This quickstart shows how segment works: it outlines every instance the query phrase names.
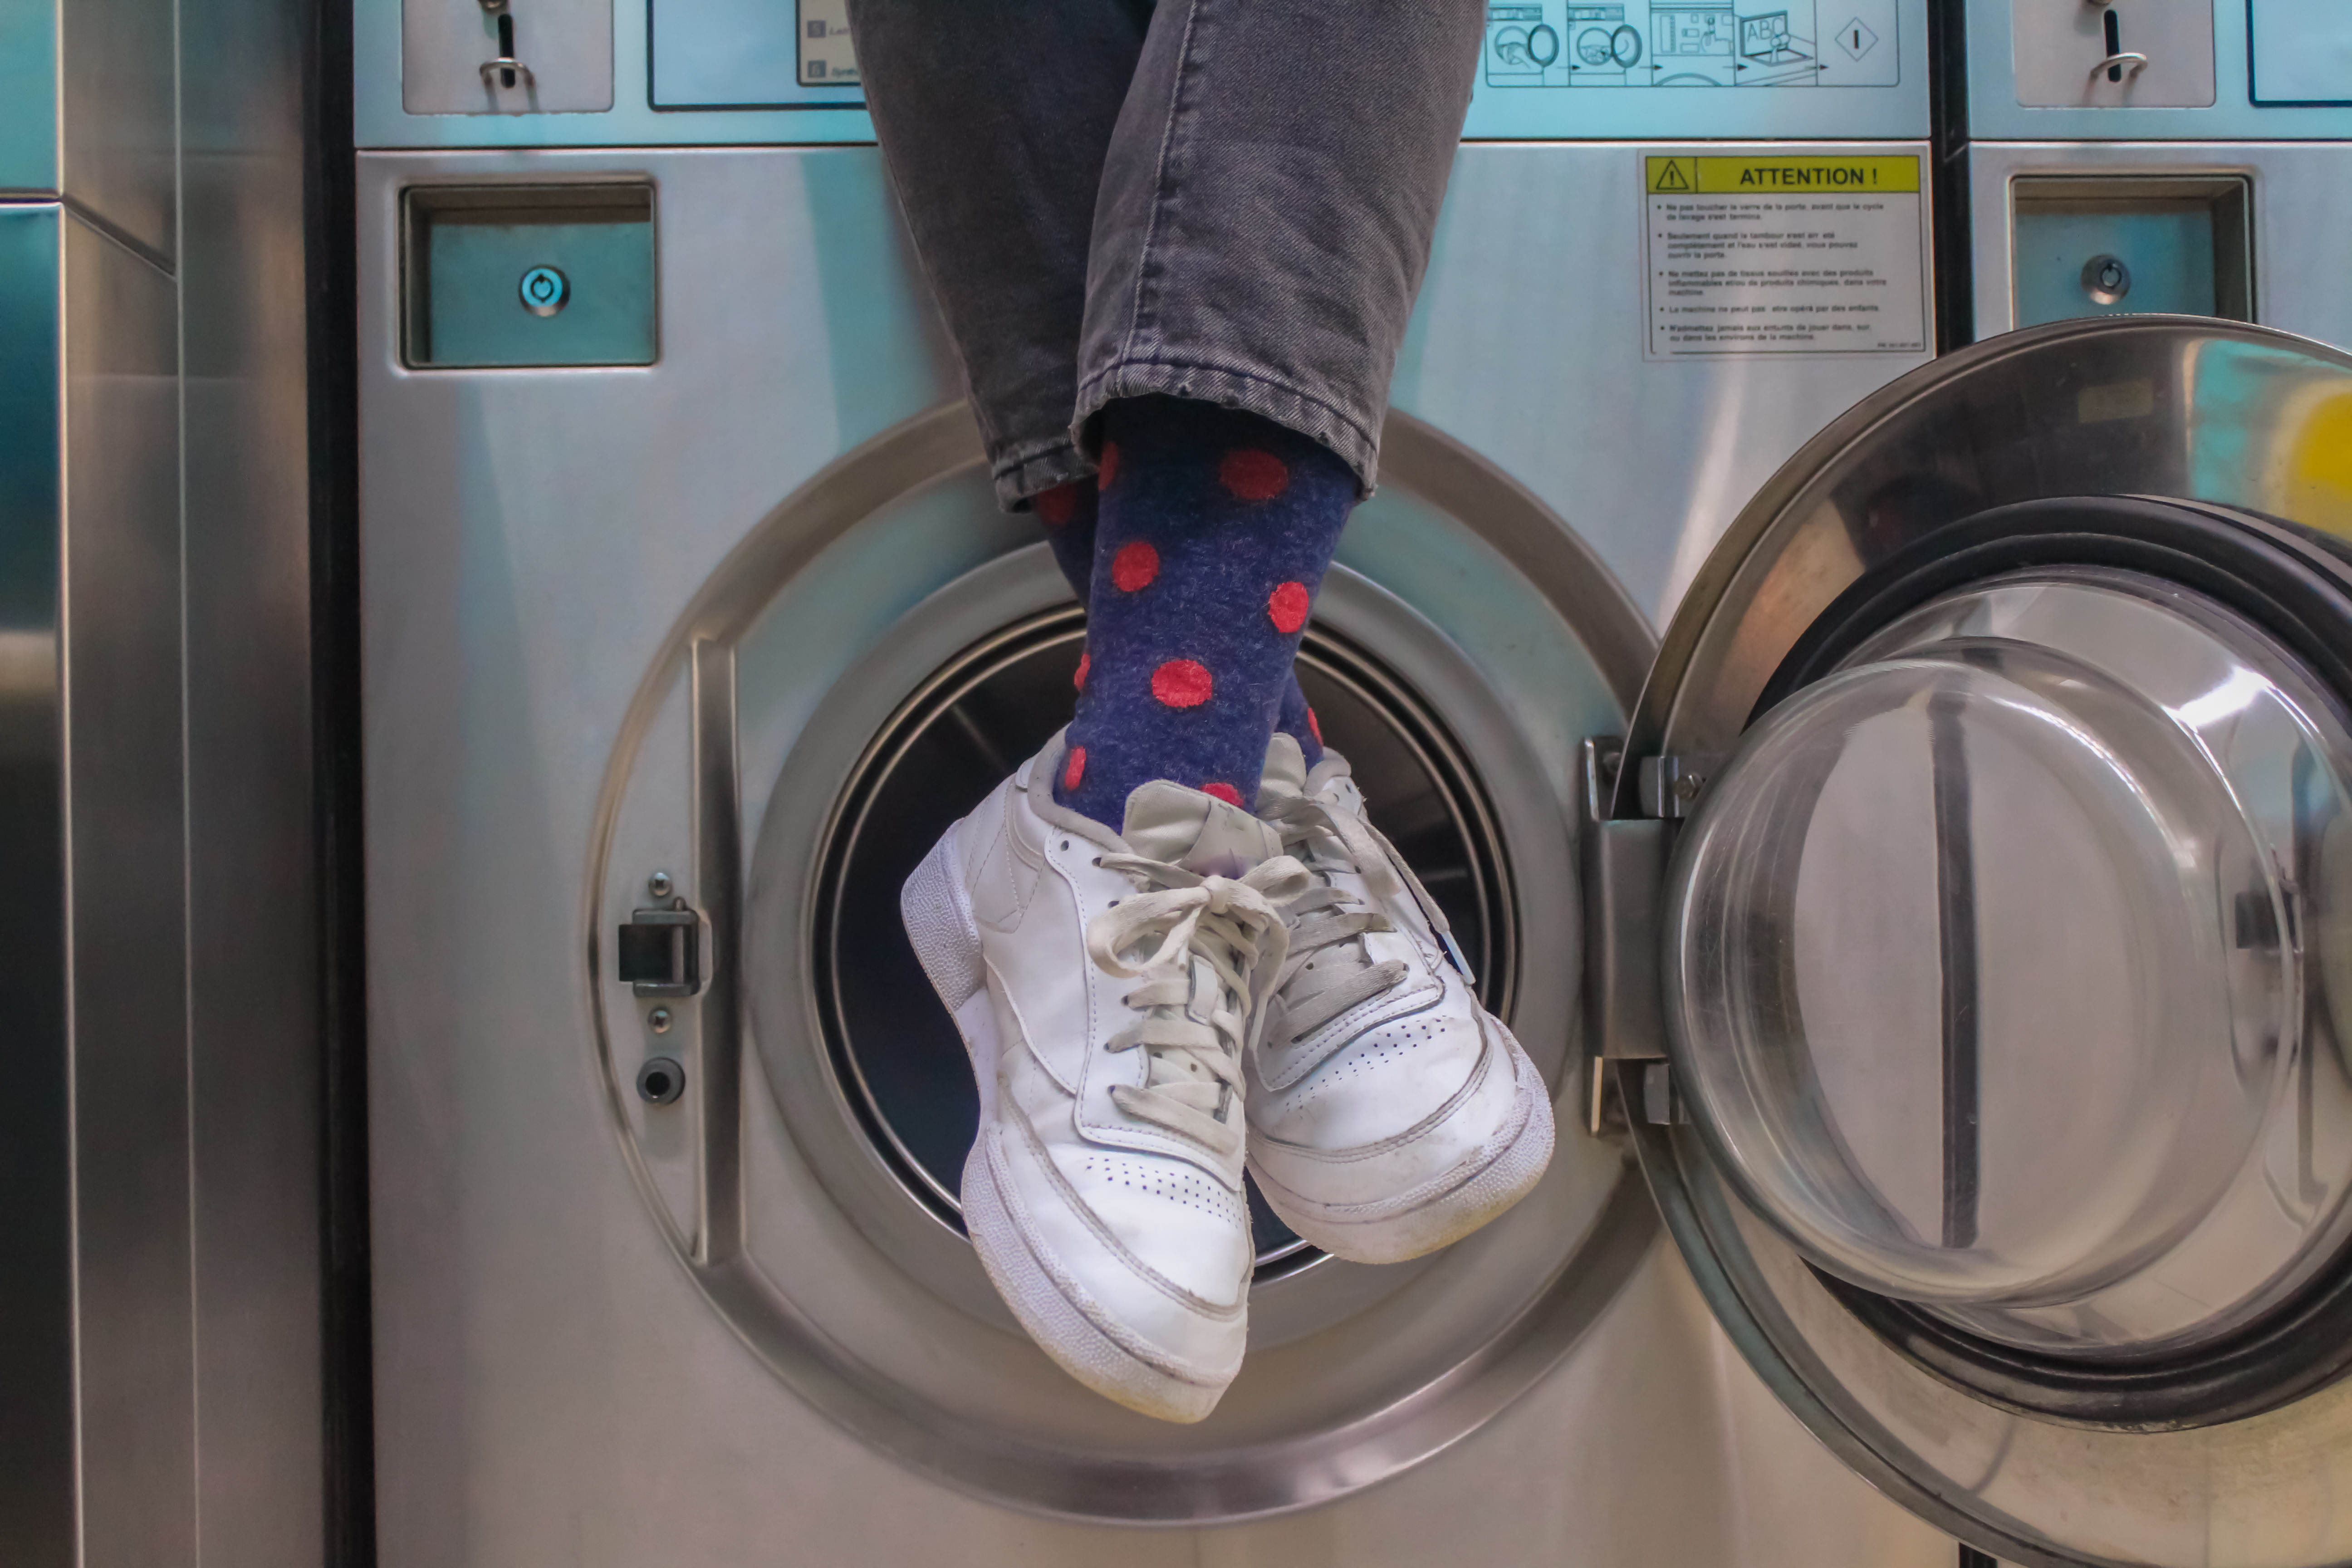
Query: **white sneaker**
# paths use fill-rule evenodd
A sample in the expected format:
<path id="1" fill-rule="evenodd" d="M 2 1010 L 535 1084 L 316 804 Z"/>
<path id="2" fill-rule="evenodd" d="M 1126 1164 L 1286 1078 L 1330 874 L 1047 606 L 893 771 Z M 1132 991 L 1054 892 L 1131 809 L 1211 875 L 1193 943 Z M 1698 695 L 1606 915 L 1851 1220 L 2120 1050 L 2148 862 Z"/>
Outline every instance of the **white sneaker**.
<path id="1" fill-rule="evenodd" d="M 1310 776 L 1296 741 L 1277 733 L 1269 751 L 1257 811 L 1307 864 L 1318 886 L 1285 907 L 1290 945 L 1260 1042 L 1248 1062 L 1249 1167 L 1267 1204 L 1303 1238 L 1341 1258 L 1370 1263 L 1402 1262 L 1453 1242 L 1493 1219 L 1535 1185 L 1550 1159 L 1555 1130 L 1543 1080 L 1507 1028 L 1484 1010 L 1454 962 L 1443 915 L 1384 837 L 1370 825 L 1346 761 L 1328 748 Z"/>
<path id="2" fill-rule="evenodd" d="M 902 890 L 902 919 L 913 947 L 971 1050 L 981 1093 L 980 1131 L 965 1165 L 961 1194 L 968 1232 L 993 1283 L 1031 1336 L 1071 1375 L 1123 1405 L 1169 1421 L 1196 1422 L 1211 1412 L 1242 1362 L 1254 1251 L 1244 1193 L 1243 1056 L 1286 947 L 1279 904 L 1311 886 L 1304 868 L 1282 855 L 1278 833 L 1242 809 L 1172 782 L 1144 784 L 1129 795 L 1122 837 L 1053 802 L 1050 784 L 1064 752 L 1059 736 L 936 845 Z"/>

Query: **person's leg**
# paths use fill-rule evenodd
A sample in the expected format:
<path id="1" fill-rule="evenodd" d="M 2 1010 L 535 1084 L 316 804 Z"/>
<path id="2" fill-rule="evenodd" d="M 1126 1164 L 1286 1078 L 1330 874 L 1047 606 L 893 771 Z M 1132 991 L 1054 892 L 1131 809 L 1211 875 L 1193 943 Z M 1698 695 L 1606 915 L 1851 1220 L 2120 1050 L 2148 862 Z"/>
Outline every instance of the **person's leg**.
<path id="1" fill-rule="evenodd" d="M 1199 401 L 1156 397 L 1116 401 L 1107 412 L 1086 666 L 1055 800 L 1100 822 L 1117 824 L 1131 790 L 1159 778 L 1207 791 L 1240 806 L 1255 804 L 1266 748 L 1292 679 L 1292 665 L 1312 601 L 1356 492 L 1353 470 L 1320 442 L 1255 416 Z"/>
<path id="2" fill-rule="evenodd" d="M 1214 524 L 1241 570 L 1172 626 L 1189 637 L 1264 618 L 1267 579 L 1282 574 L 1312 592 L 1355 489 L 1370 489 L 1388 382 L 1427 257 L 1470 86 L 1485 8 L 1472 0 L 1162 0 L 1122 111 L 1096 212 L 1076 432 L 1112 470 L 1098 541 L 1092 658 L 1098 670 L 1112 662 L 1108 639 L 1133 637 L 1107 611 L 1102 560 L 1132 524 L 1146 540 L 1172 524 L 1150 513 L 1199 481 L 1200 443 L 1161 441 L 1149 473 L 1143 437 L 1173 397 L 1227 405 L 1227 450 L 1277 449 L 1267 431 L 1300 439 L 1340 481 L 1309 485 L 1294 510 L 1229 509 Z M 1285 908 L 1287 952 L 1247 1063 L 1248 1165 L 1268 1204 L 1302 1237 L 1342 1257 L 1380 1263 L 1416 1257 L 1482 1226 L 1530 1190 L 1548 1165 L 1554 1138 L 1548 1088 L 1504 1025 L 1485 1012 L 1451 952 L 1441 912 L 1371 825 L 1343 756 L 1305 757 L 1278 738 L 1266 750 L 1265 778 L 1234 782 L 1318 884 Z M 1071 744 L 1148 713 L 1150 701 L 1104 687 L 1098 703 L 1083 692 Z"/>
<path id="3" fill-rule="evenodd" d="M 1254 801 L 1265 745 L 1283 719 L 1312 765 L 1321 758 L 1318 730 L 1287 671 L 1306 616 L 1266 608 L 1270 591 L 1312 597 L 1353 500 L 1371 486 L 1389 379 L 1426 260 L 1470 88 L 1484 9 L 1465 0 L 1164 0 L 1155 16 L 1108 153 L 1094 225 L 1074 437 L 1120 469 L 1105 490 L 1090 606 L 1089 682 L 1082 689 L 1057 800 L 1108 822 L 1129 789 L 1155 777 L 1222 785 Z M 1211 481 L 1231 454 L 1279 452 L 1289 487 L 1278 505 Z M 1121 592 L 1110 554 L 1133 546 L 1189 562 L 1143 592 Z M 1170 689 L 1159 672 L 1181 667 L 1202 673 Z M 1213 420 L 1185 412 L 1204 404 L 1223 409 Z"/>
<path id="4" fill-rule="evenodd" d="M 1077 452 L 1070 434 L 1093 216 L 1106 155 L 1151 19 L 1150 0 L 1037 0 L 1033 4 L 853 0 L 850 11 L 871 113 L 924 270 L 960 356 L 1002 506 L 1034 509 L 1066 580 L 1083 605 L 1090 599 L 1097 500 L 1093 459 Z M 1285 678 L 1282 720 L 1311 758 L 1320 755 L 1311 714 L 1294 680 Z"/>
<path id="5" fill-rule="evenodd" d="M 1094 215 L 1076 410 L 1083 446 L 1096 447 L 1096 417 L 1111 400 L 1160 394 L 1210 401 L 1255 414 L 1315 438 L 1349 462 L 1367 494 L 1375 481 L 1378 435 L 1396 357 L 1424 270 L 1469 98 L 1485 19 L 1484 0 L 1164 0 L 1156 13 L 1109 146 Z"/>
<path id="6" fill-rule="evenodd" d="M 1093 474 L 1093 461 L 1077 454 L 1069 434 L 1094 209 L 1107 152 L 1152 16 L 1151 0 L 850 0 L 848 11 L 869 110 L 923 270 L 961 360 L 1001 504 L 1017 510 L 1041 491 Z"/>
<path id="7" fill-rule="evenodd" d="M 1017 1319 L 1050 1357 L 1105 1395 L 1168 1420 L 1199 1420 L 1236 1373 L 1246 1341 L 1252 1240 L 1243 1182 L 1242 1053 L 1264 990 L 1255 976 L 1283 944 L 1279 903 L 1306 890 L 1303 869 L 1278 853 L 1279 833 L 1244 808 L 1170 783 L 1138 791 L 1109 826 L 1054 805 L 1047 783 L 1061 768 L 1058 738 L 943 836 L 902 889 L 901 916 L 910 944 L 971 1054 L 982 1109 L 960 1192 L 974 1252 Z M 1069 432 L 1088 235 L 1100 166 L 1150 13 L 1124 0 L 853 1 L 852 18 L 870 102 L 920 258 L 961 353 L 1002 503 L 1037 506 L 1047 528 L 1092 529 L 1095 464 L 1074 450 Z M 1093 557 L 1071 537 L 1056 547 L 1085 597 Z M 1056 895 L 1033 897 L 1043 875 Z"/>

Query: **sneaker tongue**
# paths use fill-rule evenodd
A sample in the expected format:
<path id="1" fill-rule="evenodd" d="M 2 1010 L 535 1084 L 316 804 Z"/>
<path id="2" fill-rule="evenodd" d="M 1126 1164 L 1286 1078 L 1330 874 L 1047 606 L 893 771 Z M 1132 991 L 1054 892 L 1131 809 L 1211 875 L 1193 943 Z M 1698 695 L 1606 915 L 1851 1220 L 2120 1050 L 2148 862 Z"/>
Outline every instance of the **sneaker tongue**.
<path id="1" fill-rule="evenodd" d="M 1151 781 L 1136 787 L 1128 797 L 1122 837 L 1134 854 L 1181 866 L 1198 874 L 1238 877 L 1281 852 L 1279 835 L 1254 816 L 1212 795 L 1166 781 Z"/>
<path id="2" fill-rule="evenodd" d="M 1273 736 L 1266 752 L 1262 771 L 1261 794 L 1295 795 L 1305 793 L 1307 773 L 1302 749 L 1295 738 L 1286 733 L 1278 732 Z"/>

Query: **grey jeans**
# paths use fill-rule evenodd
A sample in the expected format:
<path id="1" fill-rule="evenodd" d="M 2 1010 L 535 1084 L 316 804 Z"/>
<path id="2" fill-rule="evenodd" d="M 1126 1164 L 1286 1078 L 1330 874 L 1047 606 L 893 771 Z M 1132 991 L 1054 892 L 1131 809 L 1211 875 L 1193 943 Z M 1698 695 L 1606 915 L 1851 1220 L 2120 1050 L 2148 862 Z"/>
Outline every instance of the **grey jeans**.
<path id="1" fill-rule="evenodd" d="M 961 354 L 1001 501 L 1017 510 L 1034 494 L 1092 472 L 1093 419 L 1109 400 L 1162 393 L 1219 403 L 1267 417 L 1325 444 L 1351 466 L 1367 493 L 1375 480 L 1378 432 L 1398 349 L 1421 280 L 1470 92 L 1484 14 L 1480 0 L 850 0 L 849 16 L 870 110 L 921 262 Z"/>

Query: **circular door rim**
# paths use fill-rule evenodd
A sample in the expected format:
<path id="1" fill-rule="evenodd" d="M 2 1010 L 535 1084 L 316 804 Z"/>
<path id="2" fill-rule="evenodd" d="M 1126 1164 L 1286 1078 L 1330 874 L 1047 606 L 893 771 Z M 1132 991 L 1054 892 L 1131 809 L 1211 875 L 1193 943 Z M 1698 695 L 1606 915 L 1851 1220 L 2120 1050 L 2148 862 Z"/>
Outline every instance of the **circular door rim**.
<path id="1" fill-rule="evenodd" d="M 1831 489 L 1900 419 L 1957 395 L 1964 383 L 2028 363 L 2059 361 L 2094 339 L 2093 356 L 2111 344 L 2192 355 L 2202 343 L 2231 344 L 2333 374 L 2352 388 L 2352 354 L 2310 340 L 2255 326 L 2190 317 L 2130 316 L 2060 322 L 2005 334 L 1950 353 L 1889 384 L 1832 422 L 1787 462 L 1738 514 L 1681 600 L 1630 724 L 1609 816 L 1642 816 L 1637 761 L 1663 755 L 1722 756 L 1751 721 L 1751 705 L 1805 633 L 1864 569 L 1858 558 L 1842 578 L 1828 569 L 1804 585 L 1819 601 L 1793 615 L 1786 602 L 1762 603 L 1763 572 L 1754 564 L 1833 511 Z M 1993 1505 L 1971 1502 L 1966 1484 L 1923 1463 L 1906 1464 L 1903 1442 L 1828 1365 L 1767 1270 L 1797 1256 L 1793 1247 L 1757 1222 L 1743 1225 L 1744 1205 L 1692 1126 L 1654 1123 L 1630 1116 L 1634 1148 L 1662 1214 L 1713 1313 L 1747 1361 L 1788 1408 L 1856 1473 L 1929 1522 L 2011 1562 L 2060 1568 L 2140 1562 L 2069 1546 Z M 1979 496 L 1948 517 L 1916 519 L 1906 542 L 1982 510 L 2076 493 L 2063 488 Z M 2182 497 L 2191 504 L 2273 512 L 2277 501 L 2240 473 L 2238 492 Z M 1889 1347 L 1923 1394 L 1984 1401 Z M 1622 1103 L 1643 1107 L 1643 1059 L 1616 1064 Z M 1969 438 L 1960 419 L 1937 437 L 1957 444 Z M 1688 700 L 1703 686 L 1710 705 L 1695 717 Z M 2325 1389 L 2293 1395 L 2277 1408 L 2288 1411 Z M 2150 493 L 2150 486 L 2125 486 L 2120 493 Z M 1778 614 L 1787 624 L 1756 625 Z"/>
<path id="2" fill-rule="evenodd" d="M 709 578 L 677 619 L 632 698 L 599 793 L 579 921 L 595 1053 L 614 1127 L 634 1184 L 690 1280 L 732 1332 L 798 1396 L 855 1436 L 911 1468 L 1000 1507 L 1099 1522 L 1181 1527 L 1265 1517 L 1330 1502 L 1423 1461 L 1475 1432 L 1551 1372 L 1611 1303 L 1655 1241 L 1658 1213 L 1633 1173 L 1620 1169 L 1575 1253 L 1508 1321 L 1418 1394 L 1341 1426 L 1248 1448 L 1148 1464 L 1113 1456 L 1087 1459 L 956 1418 L 833 1348 L 824 1333 L 737 1243 L 685 1234 L 668 1211 L 631 1132 L 627 1094 L 601 1001 L 605 860 L 631 781 L 631 763 L 698 647 L 731 644 L 783 582 L 849 530 L 902 496 L 977 466 L 982 458 L 968 407 L 950 404 L 909 420 L 836 458 L 769 513 Z M 1601 559 L 1536 498 L 1449 437 L 1409 416 L 1391 413 L 1384 430 L 1387 468 L 1399 484 L 1479 534 L 1507 539 L 1507 556 L 1554 603 L 1575 607 L 1572 623 L 1603 683 L 1628 711 L 1655 647 L 1650 626 Z M 739 967 L 730 931 L 713 931 L 709 973 Z"/>

